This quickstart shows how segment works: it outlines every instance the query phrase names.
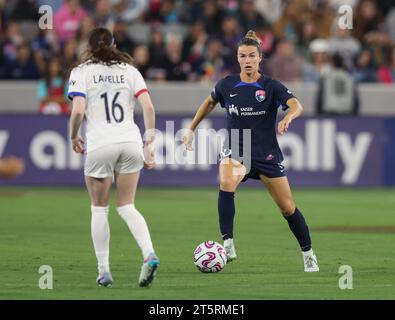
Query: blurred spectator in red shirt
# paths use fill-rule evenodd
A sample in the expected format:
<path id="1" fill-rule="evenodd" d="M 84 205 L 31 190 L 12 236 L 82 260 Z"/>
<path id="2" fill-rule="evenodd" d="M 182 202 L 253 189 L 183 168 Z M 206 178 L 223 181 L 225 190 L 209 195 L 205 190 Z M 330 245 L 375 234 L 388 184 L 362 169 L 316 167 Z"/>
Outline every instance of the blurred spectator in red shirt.
<path id="1" fill-rule="evenodd" d="M 62 71 L 61 58 L 55 56 L 50 59 L 46 65 L 46 69 L 43 78 L 39 80 L 38 87 L 38 97 L 40 101 L 39 111 L 43 114 L 51 114 L 56 115 L 69 113 L 68 104 L 66 98 L 67 86 L 66 86 Z"/>
<path id="2" fill-rule="evenodd" d="M 378 78 L 379 82 L 388 84 L 395 83 L 395 47 L 390 47 L 392 48 L 387 48 L 386 53 L 385 64 L 381 65 L 379 69 L 378 70 Z"/>

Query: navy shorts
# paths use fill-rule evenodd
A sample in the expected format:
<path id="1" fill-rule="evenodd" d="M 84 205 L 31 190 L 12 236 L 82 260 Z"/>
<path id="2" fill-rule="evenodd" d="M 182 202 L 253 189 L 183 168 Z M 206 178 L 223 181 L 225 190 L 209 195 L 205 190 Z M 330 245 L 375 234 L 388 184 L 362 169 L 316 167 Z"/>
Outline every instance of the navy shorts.
<path id="1" fill-rule="evenodd" d="M 275 162 L 252 159 L 251 162 L 251 166 L 249 171 L 244 177 L 242 181 L 243 182 L 249 179 L 255 179 L 260 180 L 260 175 L 263 175 L 269 178 L 274 178 L 286 176 L 285 171 L 285 167 L 280 163 L 275 163 Z M 233 158 L 243 164 L 242 158 L 236 157 L 233 156 L 229 149 L 228 152 L 222 151 L 219 156 L 219 161 L 226 158 Z"/>
<path id="2" fill-rule="evenodd" d="M 252 160 L 251 163 L 251 167 L 249 173 L 245 175 L 242 181 L 243 182 L 249 179 L 255 179 L 259 180 L 261 178 L 258 176 L 263 175 L 269 178 L 274 178 L 286 176 L 284 166 L 280 163 L 276 163 L 258 160 Z"/>

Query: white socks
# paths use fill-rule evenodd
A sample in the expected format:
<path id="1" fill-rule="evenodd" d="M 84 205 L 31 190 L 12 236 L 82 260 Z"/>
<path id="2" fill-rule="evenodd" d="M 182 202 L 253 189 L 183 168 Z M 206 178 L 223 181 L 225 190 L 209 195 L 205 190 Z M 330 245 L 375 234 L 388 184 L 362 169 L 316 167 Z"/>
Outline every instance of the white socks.
<path id="1" fill-rule="evenodd" d="M 108 221 L 108 214 L 109 210 L 108 206 L 106 207 L 101 207 L 91 206 L 91 233 L 95 251 L 98 262 L 98 270 L 100 275 L 104 272 L 109 272 L 109 247 L 110 233 Z"/>
<path id="2" fill-rule="evenodd" d="M 142 252 L 144 259 L 146 259 L 150 253 L 154 252 L 154 251 L 148 227 L 144 218 L 140 213 L 135 207 L 133 203 L 116 208 L 119 214 L 128 226 L 130 231 L 134 237 L 136 241 Z"/>
<path id="3" fill-rule="evenodd" d="M 108 220 L 109 207 L 101 207 L 91 206 L 91 233 L 95 252 L 98 262 L 98 268 L 99 274 L 103 274 L 105 272 L 110 272 L 109 261 L 109 250 L 110 232 Z M 148 257 L 150 253 L 154 252 L 150 234 L 145 219 L 135 207 L 134 204 L 129 204 L 124 206 L 117 208 L 119 214 L 128 226 L 142 252 L 144 259 Z"/>

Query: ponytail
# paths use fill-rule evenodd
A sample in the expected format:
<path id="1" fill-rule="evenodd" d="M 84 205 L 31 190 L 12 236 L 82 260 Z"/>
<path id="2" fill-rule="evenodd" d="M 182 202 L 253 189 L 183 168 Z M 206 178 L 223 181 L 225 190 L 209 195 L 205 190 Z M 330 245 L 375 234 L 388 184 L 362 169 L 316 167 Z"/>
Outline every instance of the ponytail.
<path id="1" fill-rule="evenodd" d="M 92 63 L 103 63 L 109 66 L 122 63 L 134 65 L 134 61 L 132 57 L 128 54 L 120 51 L 116 48 L 114 43 L 114 39 L 111 33 L 108 29 L 102 28 L 95 28 L 90 34 L 88 41 L 89 47 L 83 56 L 81 63 L 87 62 Z"/>

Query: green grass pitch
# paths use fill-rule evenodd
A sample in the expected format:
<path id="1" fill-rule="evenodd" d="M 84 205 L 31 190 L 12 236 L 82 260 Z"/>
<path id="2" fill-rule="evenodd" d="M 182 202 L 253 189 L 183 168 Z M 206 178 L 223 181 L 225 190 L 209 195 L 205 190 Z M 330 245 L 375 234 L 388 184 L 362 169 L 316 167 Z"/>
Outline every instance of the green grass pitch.
<path id="1" fill-rule="evenodd" d="M 197 244 L 205 240 L 220 240 L 218 226 L 216 189 L 182 188 L 142 188 L 138 190 L 136 205 L 148 221 L 155 248 L 162 263 L 157 278 L 150 288 L 138 288 L 137 281 L 142 260 L 140 252 L 127 227 L 117 214 L 112 201 L 110 212 L 111 243 L 110 260 L 114 283 L 112 288 L 101 288 L 94 283 L 97 275 L 96 262 L 90 235 L 90 205 L 87 192 L 82 188 L 33 188 L 1 187 L 0 192 L 0 274 L 1 282 L 0 299 L 167 299 L 171 300 L 192 299 L 395 299 L 395 198 L 393 189 L 295 189 L 294 195 L 297 205 L 304 214 L 311 230 L 313 246 L 318 258 L 321 272 L 312 274 L 304 273 L 300 250 L 285 221 L 264 189 L 241 187 L 236 195 L 236 207 L 235 242 L 239 260 L 228 264 L 222 272 L 215 274 L 205 274 L 198 272 L 192 262 L 192 253 Z M 50 265 L 53 270 L 53 290 L 41 290 L 38 285 L 41 275 L 38 271 L 41 265 Z M 340 290 L 338 283 L 341 276 L 338 272 L 341 265 L 350 265 L 353 271 L 353 289 Z"/>

